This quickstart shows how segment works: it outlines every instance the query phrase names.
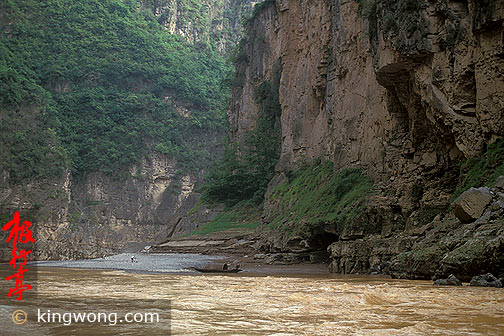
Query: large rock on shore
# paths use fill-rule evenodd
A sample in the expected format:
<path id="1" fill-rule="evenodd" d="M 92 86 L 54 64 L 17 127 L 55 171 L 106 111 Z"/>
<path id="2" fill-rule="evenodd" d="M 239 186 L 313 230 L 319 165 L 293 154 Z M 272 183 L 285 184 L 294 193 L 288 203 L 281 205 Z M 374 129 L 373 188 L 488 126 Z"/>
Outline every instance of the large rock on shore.
<path id="1" fill-rule="evenodd" d="M 489 189 L 485 187 L 479 188 L 471 188 L 461 194 L 453 204 L 453 211 L 455 215 L 461 222 L 466 223 L 470 223 L 474 221 L 482 216 L 486 208 L 492 200 L 492 195 Z"/>
<path id="2" fill-rule="evenodd" d="M 452 274 L 451 274 L 445 279 L 438 279 L 434 281 L 434 285 L 439 286 L 462 286 L 462 284 L 458 278 L 457 278 Z"/>
<path id="3" fill-rule="evenodd" d="M 464 282 L 469 282 L 474 275 L 489 272 L 498 277 L 504 277 L 504 256 L 502 252 L 504 248 L 504 221 L 501 213 L 491 213 L 489 218 L 481 217 L 481 219 L 468 224 L 461 223 L 453 214 L 449 214 L 441 220 L 435 220 L 428 226 L 430 227 L 423 236 L 418 236 L 409 250 L 399 254 L 392 260 L 389 270 L 390 275 L 396 278 L 427 279 L 434 275 L 439 279 L 452 274 Z"/>
<path id="4" fill-rule="evenodd" d="M 502 288 L 503 286 L 502 282 L 490 273 L 489 273 L 473 277 L 470 282 L 470 286 L 487 287 L 491 287 Z"/>

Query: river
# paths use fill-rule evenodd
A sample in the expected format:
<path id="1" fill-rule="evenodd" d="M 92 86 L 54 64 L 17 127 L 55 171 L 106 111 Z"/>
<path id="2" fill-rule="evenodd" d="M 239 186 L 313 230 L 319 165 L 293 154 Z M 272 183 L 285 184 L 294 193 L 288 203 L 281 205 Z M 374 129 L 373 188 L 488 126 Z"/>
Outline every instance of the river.
<path id="1" fill-rule="evenodd" d="M 156 270 L 127 269 L 127 256 L 117 257 L 115 267 L 125 270 L 104 270 L 81 268 L 62 268 L 53 266 L 67 266 L 97 268 L 97 264 L 104 266 L 103 261 L 68 262 L 40 264 L 27 272 L 37 276 L 37 288 L 27 292 L 21 301 L 8 299 L 6 294 L 13 281 L 0 281 L 0 335 L 169 335 L 235 335 L 455 335 L 504 335 L 504 290 L 491 288 L 457 287 L 434 287 L 430 281 L 397 280 L 375 277 L 284 273 L 270 274 L 249 272 L 232 275 L 202 275 L 184 272 L 183 265 L 207 262 L 209 258 L 193 256 L 184 261 L 172 262 L 174 255 L 141 257 L 148 259 L 165 260 L 164 268 L 152 261 Z M 91 313 L 107 315 L 109 320 L 92 323 L 73 322 L 64 324 L 64 317 L 58 321 L 48 321 L 48 313 Z M 157 314 L 158 319 L 152 322 L 126 323 L 118 322 L 128 314 Z M 21 309 L 27 313 L 28 319 L 23 325 L 15 325 L 11 318 L 13 311 Z M 2 279 L 14 272 L 5 265 L 0 268 Z"/>

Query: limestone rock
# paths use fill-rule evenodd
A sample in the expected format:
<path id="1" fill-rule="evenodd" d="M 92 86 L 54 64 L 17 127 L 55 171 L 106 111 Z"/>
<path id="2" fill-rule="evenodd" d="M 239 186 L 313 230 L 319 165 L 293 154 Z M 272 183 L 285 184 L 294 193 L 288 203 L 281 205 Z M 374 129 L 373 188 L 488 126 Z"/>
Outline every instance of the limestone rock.
<path id="1" fill-rule="evenodd" d="M 495 188 L 501 191 L 504 191 L 504 176 L 499 176 L 496 181 L 494 185 L 494 189 Z"/>
<path id="2" fill-rule="evenodd" d="M 504 210 L 504 202 L 500 200 L 495 202 L 494 202 L 491 207 L 491 211 L 496 212 L 502 212 L 500 211 Z"/>
<path id="3" fill-rule="evenodd" d="M 446 278 L 450 273 L 463 281 L 469 282 L 474 274 L 478 274 L 485 270 L 499 276 L 503 274 L 504 257 L 501 251 L 504 247 L 504 228 L 502 217 L 489 219 L 461 225 L 460 221 L 451 212 L 442 219 L 433 222 L 429 229 L 425 232 L 423 237 L 419 237 L 415 242 L 412 247 L 399 253 L 392 259 L 389 274 L 397 278 L 429 279 L 433 274 L 438 278 Z"/>
<path id="4" fill-rule="evenodd" d="M 502 288 L 503 286 L 502 282 L 490 273 L 489 273 L 473 277 L 470 282 L 470 286 L 485 287 L 491 287 Z"/>
<path id="5" fill-rule="evenodd" d="M 462 284 L 459 279 L 458 279 L 452 274 L 451 274 L 445 279 L 438 279 L 434 281 L 434 285 L 439 286 L 462 286 Z"/>
<path id="6" fill-rule="evenodd" d="M 483 215 L 485 209 L 492 200 L 492 195 L 488 188 L 483 187 L 481 188 L 471 188 L 463 193 L 454 201 L 453 206 L 453 211 L 455 215 L 461 222 L 465 223 L 469 223 L 474 221 Z"/>

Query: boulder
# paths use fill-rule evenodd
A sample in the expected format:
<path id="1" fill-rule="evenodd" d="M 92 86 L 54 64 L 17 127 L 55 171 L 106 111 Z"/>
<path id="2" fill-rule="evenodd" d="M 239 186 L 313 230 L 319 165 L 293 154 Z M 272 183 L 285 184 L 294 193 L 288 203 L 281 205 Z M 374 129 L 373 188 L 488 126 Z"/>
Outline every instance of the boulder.
<path id="1" fill-rule="evenodd" d="M 489 273 L 473 277 L 470 282 L 470 286 L 487 287 L 491 287 L 502 288 L 503 286 L 502 282 L 490 273 Z"/>
<path id="2" fill-rule="evenodd" d="M 439 286 L 462 286 L 462 284 L 459 279 L 458 279 L 452 274 L 451 274 L 445 279 L 438 279 L 434 281 L 434 285 Z"/>
<path id="3" fill-rule="evenodd" d="M 491 211 L 497 212 L 503 210 L 504 208 L 504 202 L 500 200 L 495 202 L 491 205 Z"/>
<path id="4" fill-rule="evenodd" d="M 496 181 L 494 185 L 494 188 L 498 189 L 502 191 L 504 191 L 504 176 L 499 176 Z"/>
<path id="5" fill-rule="evenodd" d="M 452 206 L 454 214 L 461 222 L 466 223 L 470 223 L 474 221 L 482 216 L 486 208 L 492 200 L 492 195 L 488 188 L 484 187 L 480 188 L 471 188 L 466 191 L 459 196 L 454 202 Z"/>

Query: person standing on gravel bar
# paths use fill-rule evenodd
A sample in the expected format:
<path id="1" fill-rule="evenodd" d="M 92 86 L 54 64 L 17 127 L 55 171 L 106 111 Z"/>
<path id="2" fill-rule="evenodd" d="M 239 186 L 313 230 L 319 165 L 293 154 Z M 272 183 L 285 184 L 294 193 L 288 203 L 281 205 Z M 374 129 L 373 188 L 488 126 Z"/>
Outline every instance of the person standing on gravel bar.
<path id="1" fill-rule="evenodd" d="M 132 264 L 136 262 L 136 258 L 133 254 L 131 257 L 131 260 Z"/>

